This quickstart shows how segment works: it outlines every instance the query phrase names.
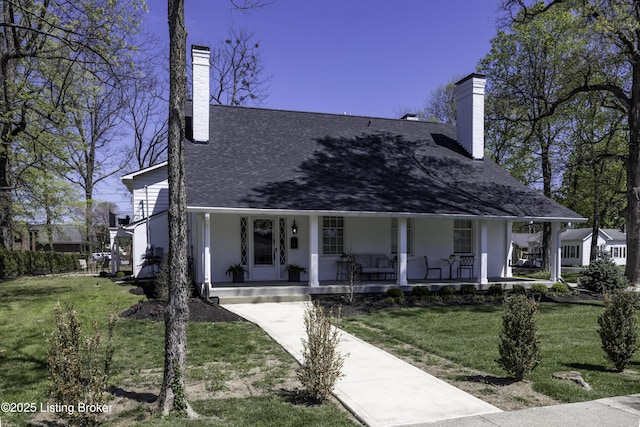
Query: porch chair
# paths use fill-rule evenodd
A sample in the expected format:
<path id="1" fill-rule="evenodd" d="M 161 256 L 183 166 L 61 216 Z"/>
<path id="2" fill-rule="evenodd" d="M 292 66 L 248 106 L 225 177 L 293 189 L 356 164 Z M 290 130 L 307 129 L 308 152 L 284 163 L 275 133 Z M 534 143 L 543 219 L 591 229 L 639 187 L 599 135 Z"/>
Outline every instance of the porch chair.
<path id="1" fill-rule="evenodd" d="M 457 270 L 457 277 L 460 278 L 462 277 L 462 270 L 469 270 L 469 278 L 473 278 L 474 262 L 474 255 L 462 255 L 460 258 Z"/>
<path id="2" fill-rule="evenodd" d="M 438 271 L 440 280 L 442 279 L 442 275 L 441 268 L 439 267 L 434 267 L 430 268 L 427 256 L 424 256 L 425 263 L 426 269 L 424 279 L 427 279 L 428 275 L 430 271 Z"/>

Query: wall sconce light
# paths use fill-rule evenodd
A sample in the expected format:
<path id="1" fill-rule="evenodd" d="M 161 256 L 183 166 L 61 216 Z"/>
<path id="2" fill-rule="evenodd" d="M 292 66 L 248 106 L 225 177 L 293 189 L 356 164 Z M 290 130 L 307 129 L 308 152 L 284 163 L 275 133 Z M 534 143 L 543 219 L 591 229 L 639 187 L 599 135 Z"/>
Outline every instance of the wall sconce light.
<path id="1" fill-rule="evenodd" d="M 292 234 L 296 235 L 298 231 L 298 229 L 295 221 L 294 219 L 292 226 Z"/>

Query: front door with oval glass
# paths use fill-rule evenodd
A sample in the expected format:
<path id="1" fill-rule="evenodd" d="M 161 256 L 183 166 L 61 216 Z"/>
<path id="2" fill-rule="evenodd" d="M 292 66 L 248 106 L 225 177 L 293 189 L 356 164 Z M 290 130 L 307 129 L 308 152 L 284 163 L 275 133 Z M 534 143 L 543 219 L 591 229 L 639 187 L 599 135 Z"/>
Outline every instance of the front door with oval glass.
<path id="1" fill-rule="evenodd" d="M 276 239 L 278 235 L 277 230 L 277 222 L 275 218 L 254 218 L 251 223 L 252 225 L 251 235 L 252 239 L 252 249 L 250 266 L 251 270 L 250 277 L 254 280 L 273 280 L 279 278 L 278 269 L 278 261 Z"/>

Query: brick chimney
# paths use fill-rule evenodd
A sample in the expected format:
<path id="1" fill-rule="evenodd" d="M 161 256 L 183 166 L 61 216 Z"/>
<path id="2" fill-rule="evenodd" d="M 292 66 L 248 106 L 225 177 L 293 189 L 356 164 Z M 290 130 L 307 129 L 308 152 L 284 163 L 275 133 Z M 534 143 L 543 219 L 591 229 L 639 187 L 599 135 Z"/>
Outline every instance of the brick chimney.
<path id="1" fill-rule="evenodd" d="M 486 79 L 484 75 L 473 73 L 456 83 L 455 94 L 457 115 L 456 116 L 457 142 L 470 154 L 473 159 L 480 160 L 484 159 L 484 99 Z"/>
<path id="2" fill-rule="evenodd" d="M 193 112 L 192 121 L 194 142 L 205 143 L 209 142 L 209 116 L 210 96 L 209 81 L 210 73 L 209 69 L 210 65 L 210 51 L 208 47 L 204 46 L 192 45 L 191 50 L 192 58 Z"/>

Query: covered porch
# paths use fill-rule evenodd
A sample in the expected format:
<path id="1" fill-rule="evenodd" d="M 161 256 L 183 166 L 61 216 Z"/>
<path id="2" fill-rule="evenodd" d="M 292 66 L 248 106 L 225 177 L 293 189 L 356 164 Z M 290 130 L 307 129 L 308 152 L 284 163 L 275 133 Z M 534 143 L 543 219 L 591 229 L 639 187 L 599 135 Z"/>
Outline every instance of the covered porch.
<path id="1" fill-rule="evenodd" d="M 322 293 L 333 286 L 343 288 L 348 280 L 343 271 L 346 253 L 359 259 L 366 257 L 378 268 L 384 260 L 386 270 L 392 272 L 380 275 L 362 275 L 361 280 L 369 286 L 436 286 L 441 283 L 458 285 L 473 284 L 481 288 L 497 282 L 511 283 L 512 218 L 482 218 L 471 216 L 442 216 L 411 214 L 333 212 L 319 213 L 246 209 L 223 211 L 192 211 L 190 217 L 190 237 L 194 276 L 203 296 L 214 296 L 226 288 L 249 288 L 304 287 L 313 288 L 306 293 Z M 553 235 L 550 283 L 560 280 L 560 234 L 564 221 L 556 219 L 552 224 Z M 245 267 L 245 285 L 230 284 L 231 277 L 226 273 L 230 266 L 239 264 Z M 306 270 L 303 276 L 304 283 L 292 284 L 283 281 L 288 278 L 287 269 L 291 265 L 298 265 Z M 463 258 L 471 260 L 465 271 L 458 270 Z"/>

